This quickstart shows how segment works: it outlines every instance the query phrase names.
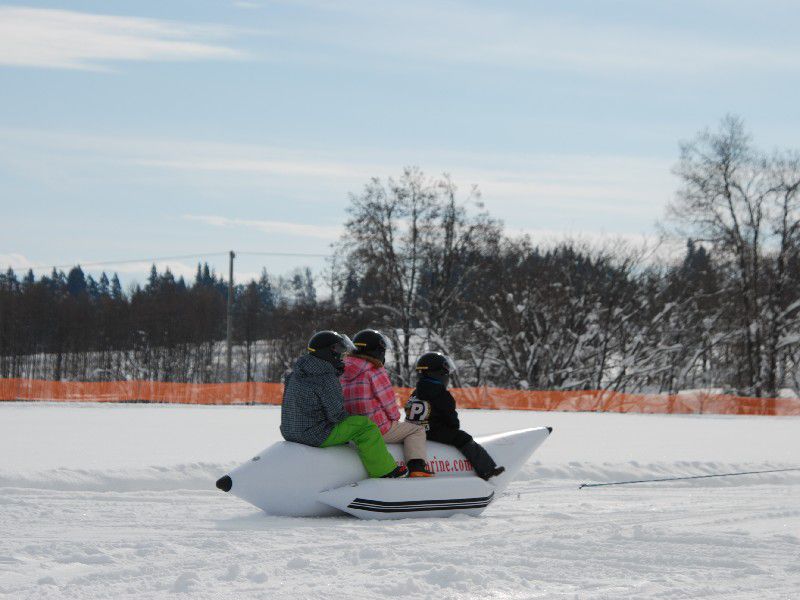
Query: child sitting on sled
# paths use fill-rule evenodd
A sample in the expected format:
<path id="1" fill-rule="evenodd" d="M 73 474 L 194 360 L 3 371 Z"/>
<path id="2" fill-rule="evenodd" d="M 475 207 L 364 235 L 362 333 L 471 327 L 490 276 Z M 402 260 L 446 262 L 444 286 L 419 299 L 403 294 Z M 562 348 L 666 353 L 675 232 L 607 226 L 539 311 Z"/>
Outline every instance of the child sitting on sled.
<path id="1" fill-rule="evenodd" d="M 410 477 L 429 477 L 434 475 L 426 466 L 426 433 L 424 427 L 418 424 L 400 421 L 401 415 L 390 379 L 384 365 L 389 342 L 380 332 L 367 328 L 357 333 L 353 339 L 356 350 L 345 357 L 345 369 L 340 379 L 342 384 L 345 411 L 353 415 L 363 415 L 369 417 L 378 427 L 386 443 L 403 442 L 406 465 L 410 472 Z"/>
<path id="2" fill-rule="evenodd" d="M 417 385 L 406 406 L 406 421 L 419 423 L 427 426 L 427 439 L 453 446 L 459 449 L 471 463 L 478 476 L 487 480 L 504 472 L 505 468 L 497 465 L 488 452 L 467 433 L 461 430 L 455 400 L 447 389 L 451 372 L 455 372 L 455 366 L 450 358 L 438 352 L 429 352 L 420 357 L 415 365 L 418 377 Z"/>

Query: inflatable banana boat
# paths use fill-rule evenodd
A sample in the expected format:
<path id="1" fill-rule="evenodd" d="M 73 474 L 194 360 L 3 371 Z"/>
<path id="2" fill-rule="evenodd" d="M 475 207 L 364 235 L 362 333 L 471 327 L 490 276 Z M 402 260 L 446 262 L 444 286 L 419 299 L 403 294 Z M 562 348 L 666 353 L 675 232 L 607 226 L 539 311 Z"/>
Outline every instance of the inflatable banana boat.
<path id="1" fill-rule="evenodd" d="M 347 513 L 363 519 L 388 519 L 450 516 L 456 514 L 479 515 L 504 490 L 532 454 L 552 432 L 550 426 L 520 430 L 477 438 L 498 464 L 505 467 L 505 472 L 487 482 L 477 477 L 470 463 L 456 448 L 428 441 L 428 467 L 436 473 L 433 478 L 393 479 L 370 479 L 353 447 L 347 445 L 325 448 L 317 448 L 285 441 L 276 443 L 217 481 L 218 488 L 252 504 L 271 515 L 292 516 L 332 516 Z M 403 461 L 403 449 L 401 444 L 388 444 L 389 450 L 398 462 Z"/>

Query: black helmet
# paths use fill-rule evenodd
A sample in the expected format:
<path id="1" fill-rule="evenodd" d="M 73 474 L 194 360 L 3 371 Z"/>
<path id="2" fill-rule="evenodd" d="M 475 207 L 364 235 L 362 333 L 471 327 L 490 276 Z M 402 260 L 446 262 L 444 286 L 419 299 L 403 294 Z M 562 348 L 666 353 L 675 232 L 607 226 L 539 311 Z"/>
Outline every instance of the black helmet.
<path id="1" fill-rule="evenodd" d="M 379 331 L 372 329 L 360 330 L 354 337 L 353 342 L 356 348 L 355 353 L 372 357 L 384 364 L 386 352 L 388 345 L 386 338 Z"/>
<path id="2" fill-rule="evenodd" d="M 424 354 L 418 359 L 415 367 L 419 377 L 427 375 L 446 381 L 452 372 L 456 370 L 453 362 L 450 358 L 439 352 L 429 352 Z"/>
<path id="3" fill-rule="evenodd" d="M 310 354 L 333 365 L 340 375 L 344 370 L 344 354 L 355 350 L 353 344 L 347 336 L 330 330 L 324 330 L 314 334 L 308 343 L 308 350 Z"/>

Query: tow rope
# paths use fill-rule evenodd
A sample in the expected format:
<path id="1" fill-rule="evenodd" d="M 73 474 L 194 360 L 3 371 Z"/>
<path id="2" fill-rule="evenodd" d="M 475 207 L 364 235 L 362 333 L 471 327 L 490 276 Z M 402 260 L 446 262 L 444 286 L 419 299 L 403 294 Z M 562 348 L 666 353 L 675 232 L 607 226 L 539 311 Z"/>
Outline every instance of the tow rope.
<path id="1" fill-rule="evenodd" d="M 589 487 L 600 487 L 644 483 L 673 481 L 699 479 L 707 478 L 724 477 L 781 472 L 794 471 L 800 471 L 800 467 L 792 467 L 794 468 L 774 469 L 770 470 L 752 471 L 692 476 L 677 477 L 659 478 L 617 482 L 595 483 L 583 483 L 578 488 L 578 490 Z"/>

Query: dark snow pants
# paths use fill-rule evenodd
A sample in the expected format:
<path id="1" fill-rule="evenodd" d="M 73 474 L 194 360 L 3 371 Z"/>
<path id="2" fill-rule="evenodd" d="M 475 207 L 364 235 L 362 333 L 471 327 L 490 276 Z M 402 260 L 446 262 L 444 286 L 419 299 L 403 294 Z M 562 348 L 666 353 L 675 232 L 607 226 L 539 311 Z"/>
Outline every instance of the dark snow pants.
<path id="1" fill-rule="evenodd" d="M 462 430 L 447 429 L 440 428 L 427 431 L 427 440 L 438 442 L 458 448 L 470 462 L 478 475 L 484 478 L 492 472 L 497 466 L 495 462 L 485 449 L 479 444 L 473 440 L 472 436 Z"/>

